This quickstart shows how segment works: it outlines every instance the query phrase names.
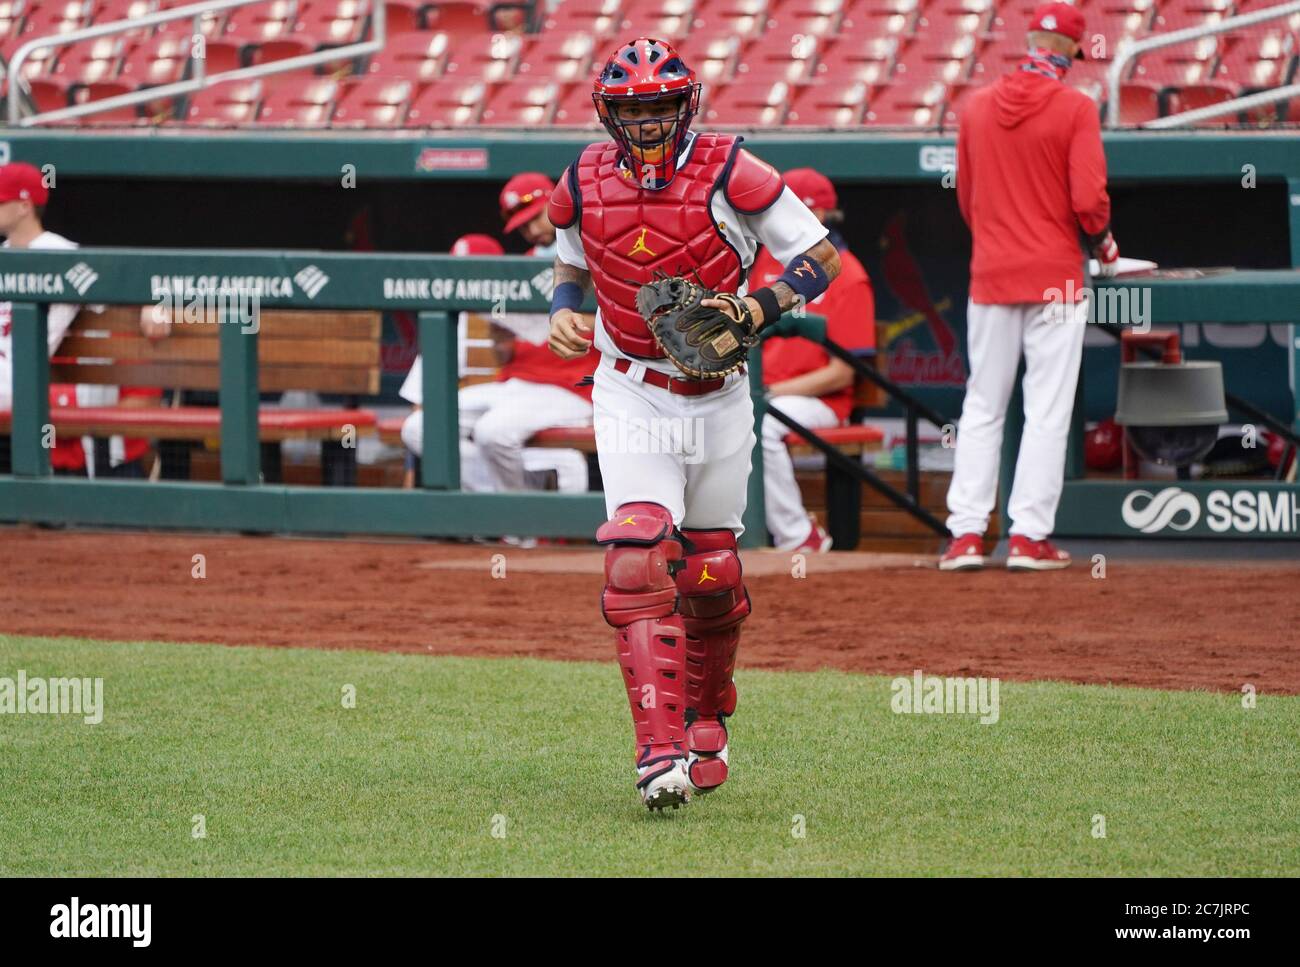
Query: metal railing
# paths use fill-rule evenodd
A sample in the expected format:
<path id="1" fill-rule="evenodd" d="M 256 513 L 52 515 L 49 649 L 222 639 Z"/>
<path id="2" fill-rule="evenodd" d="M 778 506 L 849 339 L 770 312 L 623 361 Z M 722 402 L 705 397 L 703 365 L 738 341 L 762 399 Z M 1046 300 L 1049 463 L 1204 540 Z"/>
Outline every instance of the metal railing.
<path id="1" fill-rule="evenodd" d="M 903 407 L 905 416 L 906 491 L 900 491 L 858 460 L 853 460 L 775 406 L 765 405 L 765 411 L 817 450 L 840 471 L 868 485 L 937 534 L 947 536 L 947 527 L 926 509 L 921 499 L 919 451 L 919 420 L 924 419 L 941 428 L 955 423 L 886 377 L 862 358 L 826 337 L 824 324 L 804 327 L 799 317 L 789 317 L 767 335 L 796 334 L 815 342 L 852 368 L 857 378 L 867 380 L 883 390 L 890 399 Z"/>
<path id="2" fill-rule="evenodd" d="M 1300 0 L 1293 1 L 1221 21 L 1215 24 L 1187 28 L 1133 42 L 1119 50 L 1108 71 L 1107 79 L 1108 95 L 1106 110 L 1107 128 L 1116 129 L 1122 125 L 1120 94 L 1123 73 L 1131 61 L 1145 52 L 1235 30 L 1300 12 Z M 1217 116 L 1234 113 L 1257 106 L 1287 99 L 1300 93 L 1300 84 L 1293 84 L 1147 122 L 1141 126 L 1147 129 L 1166 129 L 1179 127 Z"/>
<path id="3" fill-rule="evenodd" d="M 205 69 L 206 42 L 195 42 L 201 34 L 203 15 L 259 4 L 263 0 L 202 0 L 194 4 L 32 40 L 20 46 L 14 54 L 7 68 L 10 81 L 7 104 L 8 123 L 12 126 L 28 127 L 71 119 L 189 93 L 219 83 L 257 78 L 378 52 L 384 47 L 386 36 L 385 6 L 382 0 L 374 2 L 371 10 L 370 39 L 258 65 L 207 75 Z M 183 19 L 193 19 L 190 53 L 191 78 L 184 80 L 55 110 L 22 116 L 23 94 L 30 96 L 30 86 L 21 73 L 22 66 L 33 52 Z"/>

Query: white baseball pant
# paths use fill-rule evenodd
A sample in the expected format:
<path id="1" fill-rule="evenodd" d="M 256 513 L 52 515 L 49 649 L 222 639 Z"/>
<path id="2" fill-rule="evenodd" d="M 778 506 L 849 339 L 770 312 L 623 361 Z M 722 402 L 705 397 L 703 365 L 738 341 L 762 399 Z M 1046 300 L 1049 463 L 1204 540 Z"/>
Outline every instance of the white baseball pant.
<path id="1" fill-rule="evenodd" d="M 796 480 L 792 458 L 783 438 L 791 430 L 773 417 L 767 415 L 762 423 L 765 515 L 768 529 L 778 549 L 785 550 L 799 546 L 811 533 L 812 523 L 804 507 L 802 497 Z M 769 404 L 808 428 L 823 428 L 837 426 L 840 422 L 834 411 L 821 398 L 804 396 L 778 396 L 770 399 Z"/>
<path id="2" fill-rule="evenodd" d="M 746 374 L 732 374 L 720 390 L 699 396 L 678 395 L 635 378 L 642 370 L 638 363 L 626 374 L 613 369 L 613 359 L 606 355 L 596 370 L 593 400 L 597 447 L 608 515 L 612 517 L 619 506 L 633 502 L 653 502 L 668 508 L 677 526 L 700 529 L 730 529 L 740 536 L 754 443 L 752 399 Z"/>
<path id="3" fill-rule="evenodd" d="M 1065 455 L 1088 315 L 1087 300 L 1072 304 L 1059 303 L 999 305 L 968 304 L 967 337 L 970 368 L 958 431 L 954 470 L 947 498 L 949 530 L 955 535 L 985 532 L 996 499 L 1005 417 L 1022 353 L 1026 364 L 1023 388 L 1025 422 L 1008 506 L 1009 533 L 1040 541 L 1051 535 L 1063 485 Z"/>
<path id="4" fill-rule="evenodd" d="M 504 381 L 476 384 L 459 390 L 458 404 L 461 439 L 462 485 L 466 490 L 508 491 L 525 489 L 524 471 L 556 469 L 558 490 L 566 492 L 581 492 L 587 489 L 587 467 L 585 454 L 573 449 L 525 448 L 524 442 L 541 429 L 554 426 L 590 426 L 592 410 L 585 398 L 554 385 L 512 379 Z M 414 453 L 422 456 L 422 414 L 418 410 L 408 417 L 402 427 L 402 441 Z"/>

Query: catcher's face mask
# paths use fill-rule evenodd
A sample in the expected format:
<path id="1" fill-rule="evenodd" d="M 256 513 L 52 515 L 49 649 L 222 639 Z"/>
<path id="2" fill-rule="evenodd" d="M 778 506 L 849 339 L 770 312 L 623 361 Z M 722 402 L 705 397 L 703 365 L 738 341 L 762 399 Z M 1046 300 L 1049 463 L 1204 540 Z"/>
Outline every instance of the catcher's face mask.
<path id="1" fill-rule="evenodd" d="M 629 170 L 643 187 L 654 189 L 666 188 L 675 175 L 676 163 L 688 135 L 690 122 L 698 110 L 700 87 L 693 74 L 668 43 L 646 38 L 641 38 L 621 48 L 607 63 L 596 83 L 593 98 L 601 122 L 620 147 Z"/>

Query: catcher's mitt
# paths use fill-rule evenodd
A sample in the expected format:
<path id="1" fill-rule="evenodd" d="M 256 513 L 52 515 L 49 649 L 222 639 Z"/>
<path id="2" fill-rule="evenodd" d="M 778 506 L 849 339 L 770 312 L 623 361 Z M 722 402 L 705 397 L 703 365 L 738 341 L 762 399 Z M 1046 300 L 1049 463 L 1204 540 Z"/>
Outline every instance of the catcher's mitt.
<path id="1" fill-rule="evenodd" d="M 739 369 L 746 360 L 748 350 L 759 342 L 758 325 L 745 301 L 735 294 L 714 292 L 685 278 L 660 275 L 653 281 L 640 287 L 636 300 L 637 307 L 664 354 L 683 372 L 694 379 L 711 379 L 725 376 Z M 729 311 L 702 305 L 710 297 L 728 302 Z"/>

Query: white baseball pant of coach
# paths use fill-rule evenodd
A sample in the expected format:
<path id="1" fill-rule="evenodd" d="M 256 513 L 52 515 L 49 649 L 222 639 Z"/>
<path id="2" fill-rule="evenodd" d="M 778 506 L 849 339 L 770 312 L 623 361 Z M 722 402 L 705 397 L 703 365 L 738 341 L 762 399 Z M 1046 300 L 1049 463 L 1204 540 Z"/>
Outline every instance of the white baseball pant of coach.
<path id="1" fill-rule="evenodd" d="M 1022 353 L 1026 363 L 1023 389 L 1025 421 L 1008 507 L 1009 533 L 1040 541 L 1051 535 L 1062 490 L 1065 455 L 1088 315 L 1087 298 L 1074 304 L 1058 303 L 998 305 L 968 304 L 967 335 L 970 370 L 958 431 L 954 471 L 947 499 L 950 515 L 947 522 L 952 535 L 984 534 L 996 499 L 1005 417 Z"/>
<path id="2" fill-rule="evenodd" d="M 791 431 L 781 422 L 767 415 L 762 423 L 765 514 L 767 525 L 777 549 L 786 550 L 799 546 L 810 536 L 812 526 L 796 480 L 792 458 L 783 437 Z M 813 429 L 838 426 L 839 420 L 834 410 L 819 398 L 804 396 L 775 396 L 768 403 L 804 426 Z"/>

